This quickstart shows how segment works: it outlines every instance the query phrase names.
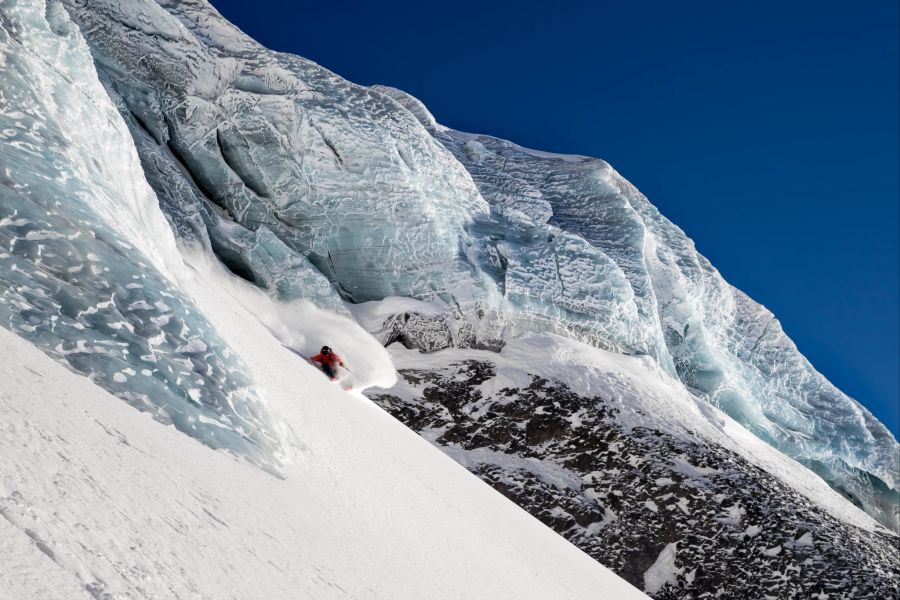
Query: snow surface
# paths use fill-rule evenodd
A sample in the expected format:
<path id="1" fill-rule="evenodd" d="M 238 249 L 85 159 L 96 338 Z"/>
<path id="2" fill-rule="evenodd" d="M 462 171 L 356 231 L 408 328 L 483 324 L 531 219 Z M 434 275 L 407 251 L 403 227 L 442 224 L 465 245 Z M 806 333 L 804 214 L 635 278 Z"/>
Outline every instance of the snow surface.
<path id="1" fill-rule="evenodd" d="M 307 360 L 318 352 L 323 345 L 330 345 L 341 357 L 348 368 L 344 370 L 343 382 L 358 390 L 373 386 L 388 387 L 396 382 L 396 372 L 386 349 L 358 323 L 347 316 L 323 309 L 303 299 L 286 302 L 277 300 L 260 288 L 234 276 L 211 256 L 195 248 L 184 248 L 184 257 L 190 269 L 195 273 L 203 273 L 258 321 L 280 342 L 300 358 Z M 195 295 L 194 286 L 190 286 L 190 294 Z"/>
<path id="2" fill-rule="evenodd" d="M 644 591 L 651 595 L 657 594 L 665 585 L 676 582 L 677 569 L 675 565 L 675 561 L 677 552 L 677 543 L 668 543 L 662 550 L 654 563 L 645 573 L 644 578 L 645 584 Z"/>
<path id="3" fill-rule="evenodd" d="M 310 351 L 326 329 L 363 384 L 392 384 L 394 374 L 384 351 L 367 333 L 343 317 L 298 304 L 281 304 L 244 284 L 232 282 L 197 258 L 186 268 L 144 177 L 127 129 L 99 80 L 80 34 L 58 2 L 25 1 L 0 5 L 0 123 L 2 127 L 0 198 L 0 313 L 11 332 L 0 331 L 0 553 L 0 595 L 3 599 L 142 597 L 169 598 L 494 598 L 509 595 L 526 598 L 644 597 L 637 591 L 493 491 L 364 398 L 342 392 L 296 354 Z M 155 417 L 135 411 L 102 388 Z"/>
<path id="4" fill-rule="evenodd" d="M 294 460 L 279 479 L 239 459 L 206 446 L 129 408 L 85 379 L 66 370 L 24 340 L 0 330 L 0 428 L 0 454 L 5 458 L 0 477 L 0 545 L 0 598 L 162 597 L 167 598 L 487 598 L 639 598 L 643 595 L 525 513 L 364 398 L 343 392 L 288 350 L 225 289 L 217 286 L 214 275 L 195 272 L 195 297 L 216 326 L 247 359 L 255 378 L 266 383 L 264 394 L 271 407 L 295 432 Z"/>

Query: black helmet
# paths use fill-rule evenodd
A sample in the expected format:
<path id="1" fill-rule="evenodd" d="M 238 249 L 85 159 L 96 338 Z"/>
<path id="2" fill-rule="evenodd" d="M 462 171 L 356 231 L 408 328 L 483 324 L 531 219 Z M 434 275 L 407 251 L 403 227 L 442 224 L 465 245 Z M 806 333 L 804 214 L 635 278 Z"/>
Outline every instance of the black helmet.
<path id="1" fill-rule="evenodd" d="M 320 351 L 323 354 L 329 354 L 332 352 L 330 347 L 326 346 L 323 346 Z"/>

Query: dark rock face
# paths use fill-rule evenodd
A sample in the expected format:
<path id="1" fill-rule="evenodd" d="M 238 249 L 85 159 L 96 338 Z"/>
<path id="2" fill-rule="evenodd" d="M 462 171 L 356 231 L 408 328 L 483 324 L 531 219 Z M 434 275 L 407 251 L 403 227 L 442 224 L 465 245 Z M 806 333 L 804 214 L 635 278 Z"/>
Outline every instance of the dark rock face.
<path id="1" fill-rule="evenodd" d="M 626 430 L 613 407 L 600 396 L 584 397 L 572 392 L 564 383 L 534 376 L 530 384 L 486 394 L 480 386 L 495 375 L 492 363 L 466 360 L 439 371 L 401 370 L 405 383 L 394 393 L 370 393 L 373 400 L 512 500 L 638 588 L 648 590 L 656 599 L 697 598 L 864 598 L 883 599 L 899 597 L 900 557 L 897 537 L 862 530 L 838 520 L 781 481 L 731 451 L 686 433 L 682 437 L 641 426 Z"/>

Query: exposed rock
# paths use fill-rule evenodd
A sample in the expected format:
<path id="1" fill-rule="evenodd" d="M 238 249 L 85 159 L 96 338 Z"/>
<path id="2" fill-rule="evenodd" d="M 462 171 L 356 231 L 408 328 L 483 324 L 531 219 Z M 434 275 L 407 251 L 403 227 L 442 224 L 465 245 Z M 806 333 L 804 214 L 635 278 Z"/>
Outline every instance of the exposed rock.
<path id="1" fill-rule="evenodd" d="M 587 397 L 576 394 L 564 383 L 534 376 L 529 386 L 501 388 L 497 393 L 486 393 L 484 384 L 495 376 L 493 363 L 462 360 L 443 370 L 402 370 L 407 394 L 373 393 L 369 397 L 512 500 L 637 587 L 645 589 L 645 576 L 669 544 L 675 544 L 671 583 L 660 586 L 653 596 L 659 599 L 707 598 L 778 599 L 823 597 L 880 599 L 896 597 L 900 565 L 897 538 L 888 534 L 868 532 L 839 521 L 780 480 L 727 449 L 709 443 L 698 436 L 678 436 L 643 426 L 625 430 L 616 409 L 600 395 Z"/>

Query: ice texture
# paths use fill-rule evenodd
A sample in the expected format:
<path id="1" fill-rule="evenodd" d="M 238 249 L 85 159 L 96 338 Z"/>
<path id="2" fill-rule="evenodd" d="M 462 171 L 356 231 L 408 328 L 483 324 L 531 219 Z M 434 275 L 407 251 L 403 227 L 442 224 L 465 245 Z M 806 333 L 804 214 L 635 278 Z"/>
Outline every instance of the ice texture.
<path id="1" fill-rule="evenodd" d="M 392 87 L 358 87 L 304 58 L 268 51 L 232 26 L 203 0 L 99 0 L 88 4 L 67 0 L 64 4 L 84 33 L 106 88 L 131 129 L 145 173 L 180 239 L 206 247 L 235 273 L 286 299 L 307 298 L 328 309 L 404 296 L 431 306 L 390 301 L 385 310 L 364 309 L 364 318 L 385 317 L 368 327 L 384 341 L 396 339 L 424 351 L 456 346 L 499 348 L 504 339 L 533 332 L 554 332 L 615 352 L 649 356 L 698 396 L 720 407 L 764 440 L 814 469 L 836 489 L 897 530 L 898 443 L 864 407 L 837 390 L 804 359 L 771 313 L 728 284 L 685 235 L 603 160 L 533 151 L 499 139 L 454 131 L 440 126 L 420 101 Z"/>
<path id="2" fill-rule="evenodd" d="M 556 155 L 529 150 L 503 140 L 437 128 L 432 132 L 471 172 L 477 185 L 492 206 L 533 216 L 530 222 L 546 219 L 547 241 L 534 246 L 503 247 L 508 264 L 518 268 L 537 253 L 556 254 L 559 237 L 576 240 L 557 257 L 525 269 L 528 284 L 512 291 L 542 298 L 566 314 L 563 320 L 577 337 L 603 347 L 593 337 L 623 346 L 630 353 L 652 355 L 664 369 L 672 369 L 689 390 L 725 411 L 757 436 L 811 468 L 842 493 L 896 531 L 898 527 L 898 444 L 889 431 L 864 407 L 838 390 L 802 356 L 772 313 L 729 284 L 695 248 L 691 240 L 605 162 L 585 157 Z M 609 288 L 624 290 L 614 297 L 622 304 L 613 311 Z M 591 265 L 571 265 L 589 255 L 588 248 L 596 257 Z M 598 273 L 608 285 L 588 288 Z M 573 289 L 587 298 L 573 306 Z M 554 290 L 548 299 L 543 290 Z"/>
<path id="3" fill-rule="evenodd" d="M 87 45 L 61 5 L 34 1 L 4 3 L 0 15 L 0 190 L 0 323 L 63 363 L 134 406 L 216 448 L 233 451 L 274 472 L 278 468 L 281 443 L 278 428 L 253 390 L 252 382 L 240 360 L 234 356 L 178 284 L 181 259 L 174 238 L 144 177 L 130 134 L 99 81 Z"/>
<path id="4" fill-rule="evenodd" d="M 664 369 L 673 370 L 690 391 L 725 411 L 757 436 L 811 468 L 843 494 L 896 531 L 898 527 L 898 444 L 889 431 L 865 408 L 836 388 L 801 355 L 772 313 L 729 284 L 695 248 L 693 242 L 605 162 L 595 159 L 535 152 L 488 136 L 475 136 L 441 128 L 433 132 L 469 170 L 486 199 L 493 205 L 546 219 L 547 241 L 539 252 L 552 253 L 562 235 L 580 241 L 560 257 L 528 269 L 524 295 L 541 294 L 547 286 L 555 290 L 549 304 L 567 312 L 563 320 L 576 337 L 599 346 L 620 345 L 629 353 L 652 355 Z M 572 310 L 572 288 L 581 294 L 599 272 L 612 288 L 625 289 L 616 296 L 621 305 L 611 310 L 610 292 L 598 285 Z M 505 246 L 507 264 L 519 266 L 537 251 L 533 248 L 518 246 L 513 253 Z M 597 257 L 591 266 L 571 267 L 571 262 L 587 255 L 586 247 Z"/>
<path id="5" fill-rule="evenodd" d="M 470 243 L 466 230 L 476 215 L 489 211 L 467 172 L 404 108 L 381 94 L 353 84 L 302 58 L 268 51 L 233 28 L 204 2 L 100 2 L 84 5 L 74 2 L 67 5 L 86 32 L 101 70 L 143 143 L 138 146 L 149 178 L 178 230 L 208 241 L 218 256 L 241 275 L 265 287 L 278 278 L 281 292 L 291 298 L 302 296 L 335 307 L 328 294 L 303 295 L 301 290 L 313 287 L 274 270 L 289 259 L 310 282 L 317 276 L 347 300 L 361 302 L 393 295 L 450 299 L 450 289 L 470 288 L 469 300 L 478 301 L 480 290 L 471 285 L 479 272 L 461 249 Z"/>

